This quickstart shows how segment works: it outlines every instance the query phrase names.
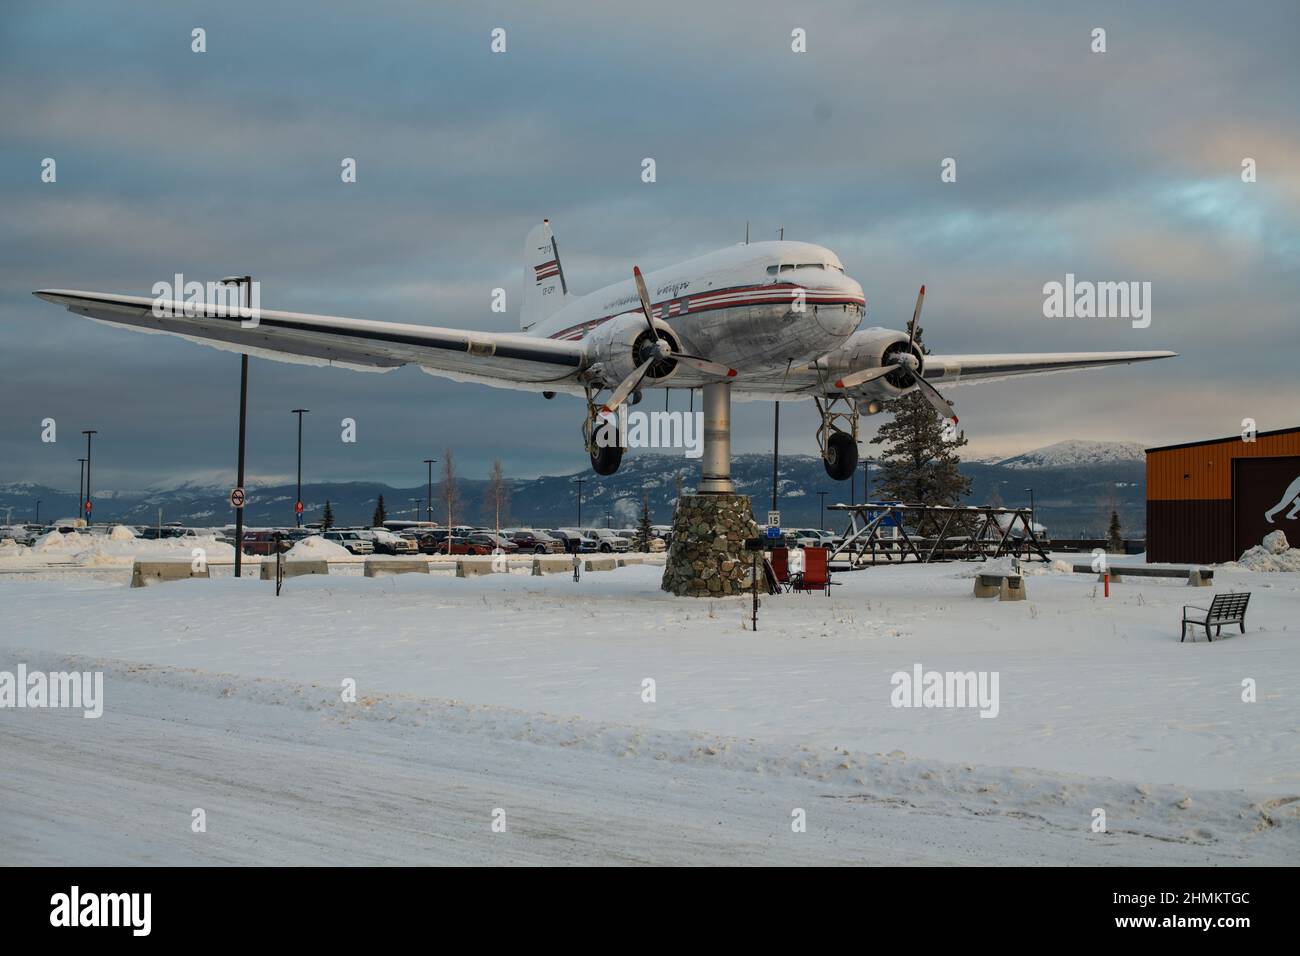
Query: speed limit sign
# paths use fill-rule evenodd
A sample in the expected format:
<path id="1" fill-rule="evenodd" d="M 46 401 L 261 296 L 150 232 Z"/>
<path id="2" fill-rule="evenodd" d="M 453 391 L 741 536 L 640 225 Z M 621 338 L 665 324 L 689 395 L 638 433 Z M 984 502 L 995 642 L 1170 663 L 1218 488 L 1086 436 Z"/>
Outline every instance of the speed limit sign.
<path id="1" fill-rule="evenodd" d="M 243 509 L 245 502 L 245 490 L 241 487 L 235 487 L 230 493 L 230 503 L 233 508 L 238 509 Z"/>

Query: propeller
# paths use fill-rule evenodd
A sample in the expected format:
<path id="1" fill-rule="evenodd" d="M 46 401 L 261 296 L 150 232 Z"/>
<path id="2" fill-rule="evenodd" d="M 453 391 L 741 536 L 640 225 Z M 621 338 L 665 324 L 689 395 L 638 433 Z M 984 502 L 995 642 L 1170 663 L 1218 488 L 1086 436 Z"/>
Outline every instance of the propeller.
<path id="1" fill-rule="evenodd" d="M 706 373 L 726 378 L 736 377 L 737 372 L 733 368 L 701 357 L 674 351 L 668 341 L 661 337 L 653 321 L 653 311 L 645 282 L 639 267 L 634 266 L 634 281 L 652 340 L 653 353 L 619 384 L 602 407 L 602 413 L 610 413 L 619 407 L 640 385 L 654 363 L 665 360 L 672 360 Z"/>
<path id="2" fill-rule="evenodd" d="M 926 290 L 923 284 L 918 293 L 910 326 L 906 351 L 898 354 L 890 364 L 862 370 L 845 375 L 836 381 L 835 387 L 839 389 L 850 389 L 881 378 L 895 372 L 901 372 L 907 375 L 920 393 L 944 419 L 950 418 L 955 422 L 959 421 L 952 408 L 933 385 L 924 379 L 920 373 L 920 363 L 913 352 L 915 339 Z"/>

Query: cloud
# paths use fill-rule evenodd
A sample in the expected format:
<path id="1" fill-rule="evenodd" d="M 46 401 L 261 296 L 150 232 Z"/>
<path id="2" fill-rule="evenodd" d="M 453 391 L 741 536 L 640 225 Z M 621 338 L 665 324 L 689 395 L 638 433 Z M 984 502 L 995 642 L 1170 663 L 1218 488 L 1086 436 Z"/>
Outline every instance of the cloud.
<path id="1" fill-rule="evenodd" d="M 871 324 L 903 325 L 918 285 L 927 282 L 926 341 L 937 352 L 1175 348 L 1179 360 L 955 391 L 972 450 L 1012 453 L 1063 438 L 1131 438 L 1157 443 L 1238 431 L 1241 416 L 1292 425 L 1300 272 L 1300 125 L 1293 3 L 1254 3 L 1249 18 L 1221 4 L 1097 4 L 1076 12 L 1027 3 L 797 6 L 766 0 L 755 3 L 619 5 L 571 2 L 456 9 L 411 2 L 314 4 L 310 13 L 250 4 L 155 4 L 125 32 L 115 10 L 50 4 L 13 11 L 0 38 L 0 205 L 5 211 L 0 247 L 0 480 L 54 480 L 78 455 L 33 443 L 40 416 L 102 431 L 104 476 L 122 487 L 233 470 L 235 361 L 231 355 L 86 323 L 29 296 L 50 285 L 143 293 L 159 278 L 255 272 L 267 307 L 474 328 L 512 328 L 522 283 L 521 238 L 543 215 L 555 222 L 570 285 L 579 293 L 740 240 L 744 234 L 809 239 L 832 247 L 867 290 Z M 484 473 L 496 457 L 516 476 L 583 468 L 579 403 L 439 381 L 409 369 L 373 376 L 253 362 L 250 463 L 265 474 L 291 470 L 293 407 L 308 406 L 308 468 L 314 478 L 414 481 L 427 454 L 453 446 L 467 473 Z M 1155 312 L 1151 329 L 1042 318 L 1042 285 L 1069 272 L 1092 279 L 1152 281 Z M 737 449 L 770 449 L 771 405 L 736 405 Z M 814 412 L 803 402 L 783 417 L 782 449 L 813 452 Z M 336 423 L 346 415 L 361 423 L 360 446 L 340 443 Z M 488 53 L 489 29 L 508 29 L 509 53 Z M 58 184 L 38 182 L 42 157 L 58 158 Z M 1093 26 L 1107 27 L 1108 53 L 1088 52 Z M 358 159 L 358 183 L 339 182 L 341 157 Z M 490 312 L 491 290 L 505 287 L 512 314 Z M 207 28 L 209 53 L 190 53 L 190 29 Z M 790 53 L 790 29 L 807 29 L 809 53 Z M 957 159 L 958 183 L 939 183 L 940 159 Z M 1241 157 L 1258 160 L 1259 182 L 1240 183 Z M 640 160 L 655 157 L 660 181 L 640 183 Z"/>

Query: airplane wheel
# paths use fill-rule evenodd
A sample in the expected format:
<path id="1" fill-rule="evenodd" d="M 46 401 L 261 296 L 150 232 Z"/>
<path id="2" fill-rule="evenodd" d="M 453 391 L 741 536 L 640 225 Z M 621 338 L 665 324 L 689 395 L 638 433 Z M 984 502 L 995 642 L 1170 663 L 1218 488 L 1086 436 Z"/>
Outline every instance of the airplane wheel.
<path id="1" fill-rule="evenodd" d="M 591 462 L 593 470 L 599 475 L 606 476 L 614 474 L 620 467 L 623 449 L 615 445 L 605 447 L 598 447 L 591 455 Z"/>
<path id="2" fill-rule="evenodd" d="M 829 436 L 827 443 L 827 451 L 823 461 L 827 473 L 833 480 L 840 481 L 846 480 L 852 476 L 858 460 L 857 445 L 850 433 L 836 431 Z"/>

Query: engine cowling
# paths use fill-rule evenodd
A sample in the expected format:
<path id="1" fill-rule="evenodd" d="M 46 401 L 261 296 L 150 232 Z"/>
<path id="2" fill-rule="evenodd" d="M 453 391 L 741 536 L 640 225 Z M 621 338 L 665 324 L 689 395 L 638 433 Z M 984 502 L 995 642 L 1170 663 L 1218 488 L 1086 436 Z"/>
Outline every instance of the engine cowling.
<path id="1" fill-rule="evenodd" d="M 617 316 L 600 325 L 586 340 L 588 359 L 592 367 L 598 367 L 601 377 L 607 386 L 613 387 L 626 378 L 651 356 L 654 342 L 644 316 L 638 311 Z M 676 370 L 677 362 L 670 358 L 664 358 L 651 365 L 646 376 L 647 381 L 660 382 L 670 378 Z M 680 343 L 670 327 L 663 321 L 655 320 L 655 327 L 659 337 L 667 341 L 673 351 L 681 351 Z"/>
<path id="2" fill-rule="evenodd" d="M 907 351 L 909 337 L 902 332 L 878 328 L 862 330 L 853 334 L 840 348 L 828 354 L 826 360 L 829 381 L 834 381 L 840 376 L 866 368 L 875 368 L 892 363 L 896 356 Z M 901 394 L 909 390 L 910 378 L 900 370 L 851 390 L 861 394 Z M 924 356 L 919 346 L 913 344 L 912 352 L 923 368 Z"/>

